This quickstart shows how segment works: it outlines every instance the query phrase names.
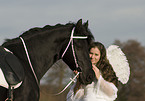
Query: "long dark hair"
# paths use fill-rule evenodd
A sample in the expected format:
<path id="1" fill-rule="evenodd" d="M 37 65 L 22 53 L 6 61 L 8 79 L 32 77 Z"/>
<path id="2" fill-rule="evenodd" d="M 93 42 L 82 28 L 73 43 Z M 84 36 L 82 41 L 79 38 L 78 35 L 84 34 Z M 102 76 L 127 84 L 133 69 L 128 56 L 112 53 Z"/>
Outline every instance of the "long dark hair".
<path id="1" fill-rule="evenodd" d="M 96 46 L 100 51 L 100 55 L 101 53 L 100 59 L 96 65 L 101 72 L 102 75 L 105 80 L 113 83 L 117 86 L 118 86 L 118 78 L 117 78 L 115 73 L 110 63 L 109 62 L 109 61 L 106 56 L 106 50 L 103 44 L 99 42 L 96 42 L 92 43 L 89 49 L 90 51 L 91 48 L 95 48 Z"/>

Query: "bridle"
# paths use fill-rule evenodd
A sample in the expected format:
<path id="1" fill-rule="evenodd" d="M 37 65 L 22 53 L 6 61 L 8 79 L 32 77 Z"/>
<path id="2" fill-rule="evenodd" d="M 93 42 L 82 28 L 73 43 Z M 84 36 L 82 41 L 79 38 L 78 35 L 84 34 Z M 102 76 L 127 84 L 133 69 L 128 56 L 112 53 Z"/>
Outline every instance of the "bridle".
<path id="1" fill-rule="evenodd" d="M 78 73 L 73 77 L 75 78 L 70 78 L 70 82 L 58 93 L 53 95 L 58 95 L 64 92 L 67 88 L 68 86 L 69 88 L 69 85 L 73 82 L 75 82 L 75 80 L 80 73 L 81 73 L 81 68 L 80 67 L 77 60 L 76 56 L 75 52 L 76 53 L 74 48 L 73 39 L 87 39 L 87 36 L 74 36 L 74 32 L 75 28 L 74 26 L 71 33 L 71 36 L 69 42 L 62 55 L 61 58 L 63 58 L 68 49 L 71 43 L 71 45 L 72 51 L 75 63 L 77 69 L 79 69 L 80 71 L 78 71 Z"/>
<path id="2" fill-rule="evenodd" d="M 80 68 L 78 64 L 75 52 L 73 41 L 73 39 L 87 39 L 87 36 L 74 36 L 74 32 L 75 28 L 74 26 L 71 33 L 71 36 L 67 46 L 64 51 L 61 57 L 62 58 L 63 58 L 68 49 L 71 43 L 71 46 L 72 50 L 75 63 L 76 67 L 76 68 Z M 28 61 L 34 76 L 36 80 L 37 84 L 39 84 L 38 81 L 37 77 L 31 62 L 27 48 L 25 43 L 22 37 L 20 37 L 21 40 L 23 44 L 27 57 Z M 70 78 L 70 80 L 71 80 L 63 90 L 56 94 L 52 94 L 54 95 L 58 95 L 65 91 L 65 88 L 66 90 L 68 86 L 73 82 L 75 82 L 75 80 L 80 73 L 82 71 L 79 71 L 75 76 L 74 78 Z"/>
<path id="3" fill-rule="evenodd" d="M 74 48 L 73 39 L 87 39 L 87 36 L 74 36 L 74 30 L 75 30 L 75 27 L 72 29 L 71 36 L 69 42 L 63 53 L 61 57 L 62 59 L 67 51 L 71 43 L 72 53 L 73 53 L 73 58 L 74 58 L 75 64 L 76 65 L 76 68 L 80 68 L 80 66 L 78 65 L 78 61 L 77 61 L 76 54 L 75 54 L 76 53 Z M 81 69 L 80 69 L 81 70 Z M 80 72 L 81 72 L 81 71 Z"/>

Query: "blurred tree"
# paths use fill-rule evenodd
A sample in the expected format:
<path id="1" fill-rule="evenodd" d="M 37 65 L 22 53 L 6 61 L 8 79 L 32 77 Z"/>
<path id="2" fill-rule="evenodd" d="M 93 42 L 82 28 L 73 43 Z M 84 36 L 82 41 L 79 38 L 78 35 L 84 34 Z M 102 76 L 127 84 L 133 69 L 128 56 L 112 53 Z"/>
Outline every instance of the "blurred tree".
<path id="1" fill-rule="evenodd" d="M 119 40 L 117 40 L 113 43 L 115 44 L 119 46 L 120 46 L 120 47 L 127 57 L 130 67 L 131 71 L 129 82 L 125 85 L 120 84 L 119 88 L 118 97 L 116 101 L 144 101 L 145 99 L 145 47 L 141 46 L 141 44 L 135 40 L 129 40 L 126 42 L 121 43 Z"/>
<path id="2" fill-rule="evenodd" d="M 68 90 L 65 90 L 62 94 L 58 95 L 52 95 L 55 94 L 59 92 L 66 86 L 69 81 L 69 78 L 72 77 L 73 73 L 69 68 L 62 60 L 58 60 L 50 69 L 43 78 L 43 82 L 45 83 L 41 84 L 40 89 L 40 101 L 64 101 L 66 100 L 66 96 L 68 92 L 69 88 L 66 89 Z"/>

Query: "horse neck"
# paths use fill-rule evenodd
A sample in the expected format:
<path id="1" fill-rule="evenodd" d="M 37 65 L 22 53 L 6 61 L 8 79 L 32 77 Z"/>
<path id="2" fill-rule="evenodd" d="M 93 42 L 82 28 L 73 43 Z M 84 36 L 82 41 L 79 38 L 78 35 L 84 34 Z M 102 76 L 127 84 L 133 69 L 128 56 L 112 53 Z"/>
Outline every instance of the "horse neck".
<path id="1" fill-rule="evenodd" d="M 48 70 L 56 61 L 60 59 L 61 54 L 60 54 L 62 47 L 68 43 L 70 36 L 72 28 L 72 25 L 64 28 L 59 28 L 59 30 L 51 31 L 48 32 L 48 34 L 46 30 L 45 33 L 39 34 L 34 34 L 30 36 L 28 35 L 22 35 L 23 40 L 24 39 L 29 55 L 31 62 L 37 77 L 39 81 Z M 19 37 L 17 38 L 16 38 L 4 43 L 3 43 L 2 47 L 3 46 L 10 50 L 11 51 L 18 57 L 24 68 L 27 73 L 32 73 L 31 70 L 30 66 L 28 62 L 28 58 L 26 57 L 26 53 L 23 46 L 22 42 Z"/>
<path id="2" fill-rule="evenodd" d="M 25 40 L 26 43 L 29 42 L 29 44 L 27 44 L 27 49 L 28 49 L 32 64 L 35 72 L 37 76 L 38 80 L 40 80 L 43 76 L 54 63 L 59 59 L 60 59 L 60 52 L 62 48 L 62 46 L 68 42 L 70 36 L 70 31 L 65 29 L 64 31 L 56 31 L 52 33 L 47 33 L 43 35 L 39 36 L 39 35 L 32 38 L 29 38 Z M 67 38 L 68 40 L 66 40 Z"/>

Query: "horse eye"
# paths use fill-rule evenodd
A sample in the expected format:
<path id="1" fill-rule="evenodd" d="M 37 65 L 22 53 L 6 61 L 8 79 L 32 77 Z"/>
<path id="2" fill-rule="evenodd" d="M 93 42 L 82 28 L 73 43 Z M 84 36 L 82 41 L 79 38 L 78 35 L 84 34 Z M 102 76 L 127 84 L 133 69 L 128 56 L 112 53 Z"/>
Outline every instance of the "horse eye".
<path id="1" fill-rule="evenodd" d="M 84 46 L 80 43 L 77 43 L 76 48 L 78 49 L 82 49 L 83 47 Z"/>
<path id="2" fill-rule="evenodd" d="M 80 41 L 76 41 L 75 45 L 79 48 L 82 48 L 84 44 L 85 44 L 83 40 L 78 40 Z"/>

